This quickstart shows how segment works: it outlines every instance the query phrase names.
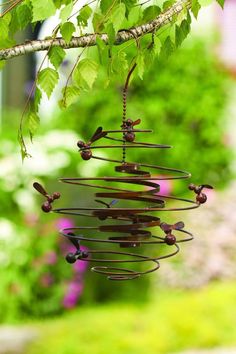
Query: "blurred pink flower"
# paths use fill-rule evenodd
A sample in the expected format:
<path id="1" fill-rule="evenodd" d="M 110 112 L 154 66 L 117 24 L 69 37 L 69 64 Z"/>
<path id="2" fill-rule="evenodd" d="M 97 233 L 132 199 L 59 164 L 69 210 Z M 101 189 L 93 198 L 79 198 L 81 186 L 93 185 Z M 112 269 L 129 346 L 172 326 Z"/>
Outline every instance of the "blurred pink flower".
<path id="1" fill-rule="evenodd" d="M 72 219 L 66 218 L 59 218 L 56 222 L 56 227 L 60 230 L 67 228 L 71 228 L 75 227 L 74 221 Z"/>
<path id="2" fill-rule="evenodd" d="M 167 178 L 167 176 L 157 175 L 158 179 L 154 180 L 151 181 L 160 185 L 160 192 L 157 194 L 163 195 L 167 195 L 168 197 L 171 193 L 173 189 L 173 184 L 172 180 L 168 180 L 162 179 L 164 180 L 159 180 L 159 178 Z M 155 177 L 154 175 L 153 177 Z M 148 189 L 150 189 L 149 187 Z"/>
<path id="3" fill-rule="evenodd" d="M 68 309 L 75 307 L 76 304 L 82 293 L 83 289 L 83 284 L 80 282 L 73 282 L 72 280 L 72 282 L 68 284 L 67 292 L 66 293 L 63 299 L 63 306 Z"/>
<path id="4" fill-rule="evenodd" d="M 73 265 L 73 267 L 76 273 L 80 273 L 80 274 L 85 272 L 87 270 L 88 266 L 88 261 L 85 261 L 80 260 L 76 261 Z M 80 247 L 81 251 L 88 251 L 88 248 L 84 246 L 82 246 Z"/>

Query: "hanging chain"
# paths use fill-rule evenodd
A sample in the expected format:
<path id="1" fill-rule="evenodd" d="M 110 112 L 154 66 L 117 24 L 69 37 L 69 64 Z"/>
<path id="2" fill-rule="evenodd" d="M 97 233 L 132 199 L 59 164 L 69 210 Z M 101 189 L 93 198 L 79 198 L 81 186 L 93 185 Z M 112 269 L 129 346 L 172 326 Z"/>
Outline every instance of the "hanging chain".
<path id="1" fill-rule="evenodd" d="M 131 76 L 137 64 L 135 63 L 131 68 L 128 73 L 126 80 L 125 85 L 123 89 L 123 108 L 122 125 L 122 129 L 124 129 L 125 125 L 127 109 L 127 94 L 129 82 Z M 125 132 L 123 132 L 123 141 L 122 158 L 122 164 L 125 164 L 126 154 L 126 147 Z"/>

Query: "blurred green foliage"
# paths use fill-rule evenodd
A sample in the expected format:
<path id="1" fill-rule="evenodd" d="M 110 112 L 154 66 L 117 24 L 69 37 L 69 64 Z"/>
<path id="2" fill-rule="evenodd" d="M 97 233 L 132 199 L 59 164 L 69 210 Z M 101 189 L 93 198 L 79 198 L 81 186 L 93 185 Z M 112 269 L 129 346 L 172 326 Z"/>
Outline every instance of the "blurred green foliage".
<path id="1" fill-rule="evenodd" d="M 236 311 L 234 306 L 236 293 L 235 282 L 222 284 L 218 283 L 212 284 L 198 291 L 160 290 L 154 297 L 152 302 L 137 305 L 135 301 L 126 303 L 106 304 L 106 306 L 97 306 L 85 307 L 65 316 L 61 319 L 54 319 L 37 325 L 40 335 L 38 340 L 29 350 L 26 354 L 39 354 L 44 352 L 62 354 L 103 354 L 111 351 L 115 354 L 122 354 L 131 353 L 140 354 L 146 352 L 150 354 L 166 354 L 188 349 L 209 348 L 222 346 L 227 347 L 236 346 L 236 329 L 234 325 Z"/>
<path id="2" fill-rule="evenodd" d="M 79 138 L 88 140 L 100 124 L 105 129 L 118 129 L 121 123 L 122 107 L 121 100 L 123 82 L 115 82 L 108 88 L 99 88 L 80 96 L 78 102 L 49 121 L 42 123 L 40 132 L 32 146 L 33 158 L 21 163 L 15 136 L 15 116 L 9 113 L 3 127 L 4 135 L 1 136 L 0 169 L 1 214 L 0 227 L 0 266 L 2 270 L 0 277 L 0 321 L 18 319 L 31 316 L 39 316 L 56 314 L 63 311 L 63 300 L 70 282 L 74 278 L 73 268 L 64 261 L 56 228 L 56 220 L 58 216 L 42 215 L 40 208 L 43 199 L 33 191 L 32 184 L 36 180 L 42 183 L 50 193 L 56 190 L 62 192 L 63 197 L 56 206 L 85 206 L 94 205 L 93 192 L 71 186 L 57 185 L 56 180 L 60 177 L 93 176 L 114 173 L 110 165 L 94 160 L 87 162 L 81 160 L 77 150 L 76 143 Z M 171 167 L 187 169 L 192 173 L 194 182 L 199 183 L 206 182 L 220 188 L 231 180 L 230 163 L 232 154 L 227 142 L 226 129 L 227 122 L 224 116 L 224 109 L 227 102 L 227 94 L 230 84 L 226 74 L 201 42 L 193 41 L 174 54 L 168 61 L 157 61 L 152 70 L 144 76 L 144 81 L 134 79 L 130 88 L 128 100 L 128 117 L 143 119 L 140 128 L 152 128 L 155 134 L 143 134 L 137 140 L 175 145 L 172 151 L 128 151 L 128 158 L 132 161 L 142 161 L 153 164 L 157 163 Z M 80 300 L 81 303 L 125 299 L 143 300 L 150 296 L 151 276 L 122 284 L 108 281 L 99 275 L 87 272 L 82 280 L 86 285 Z M 56 252 L 57 261 L 54 265 L 45 263 L 45 254 L 50 251 Z M 107 156 L 120 158 L 120 152 L 106 150 Z M 186 183 L 177 186 L 175 193 L 186 191 Z M 53 282 L 49 286 L 44 277 L 49 273 L 53 278 Z"/>

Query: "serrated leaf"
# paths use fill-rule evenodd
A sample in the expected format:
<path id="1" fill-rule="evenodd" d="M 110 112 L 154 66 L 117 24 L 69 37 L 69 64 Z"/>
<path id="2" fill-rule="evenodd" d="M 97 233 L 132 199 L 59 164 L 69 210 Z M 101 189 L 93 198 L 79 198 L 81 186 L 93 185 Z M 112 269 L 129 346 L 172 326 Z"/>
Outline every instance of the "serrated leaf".
<path id="1" fill-rule="evenodd" d="M 78 16 L 77 17 L 77 21 L 79 26 L 87 26 L 88 24 L 88 20 L 90 17 L 93 11 L 92 10 L 90 6 L 87 5 L 83 7 L 80 11 Z"/>
<path id="2" fill-rule="evenodd" d="M 113 25 L 115 32 L 118 32 L 119 28 L 120 30 L 121 25 L 125 18 L 126 7 L 125 6 L 123 3 L 118 4 L 120 5 L 115 6 L 112 10 L 112 11 L 109 16 L 109 22 Z"/>
<path id="3" fill-rule="evenodd" d="M 114 27 L 113 28 L 113 23 L 109 23 L 106 27 L 105 30 L 108 35 L 108 43 L 111 47 L 113 45 L 116 37 L 116 33 Z"/>
<path id="4" fill-rule="evenodd" d="M 140 52 L 137 57 L 136 61 L 137 65 L 138 75 L 142 81 L 143 78 L 144 68 L 144 56 L 142 52 Z"/>
<path id="5" fill-rule="evenodd" d="M 55 14 L 56 8 L 52 0 L 31 0 L 33 16 L 33 22 L 45 20 L 47 18 Z"/>
<path id="6" fill-rule="evenodd" d="M 59 75 L 57 71 L 51 68 L 46 68 L 39 72 L 38 77 L 37 79 L 38 83 L 44 92 L 47 94 L 47 95 L 49 99 L 59 79 Z"/>
<path id="7" fill-rule="evenodd" d="M 49 51 L 48 56 L 50 61 L 55 68 L 56 69 L 58 69 L 63 60 L 66 55 L 66 53 L 64 49 L 58 46 L 53 46 Z"/>
<path id="8" fill-rule="evenodd" d="M 155 5 L 153 5 L 148 7 L 144 10 L 143 14 L 143 18 L 142 22 L 144 23 L 148 22 L 152 20 L 156 17 L 161 13 L 161 9 L 157 6 Z"/>
<path id="9" fill-rule="evenodd" d="M 159 55 L 161 51 L 162 46 L 162 42 L 160 40 L 156 35 L 154 38 L 154 44 L 153 48 L 155 55 Z"/>
<path id="10" fill-rule="evenodd" d="M 73 7 L 73 2 L 70 3 L 62 8 L 61 12 L 60 13 L 60 18 L 62 22 L 63 23 L 67 21 L 67 19 L 70 15 L 72 11 Z"/>
<path id="11" fill-rule="evenodd" d="M 106 14 L 111 7 L 115 6 L 118 2 L 118 0 L 114 0 L 112 3 L 110 0 L 101 0 L 100 3 L 100 7 L 102 14 Z"/>
<path id="12" fill-rule="evenodd" d="M 42 93 L 40 89 L 38 88 L 40 87 L 36 87 L 34 95 L 34 108 L 35 112 L 38 112 L 39 105 L 42 97 Z"/>
<path id="13" fill-rule="evenodd" d="M 172 54 L 175 48 L 174 49 L 174 45 L 173 42 L 172 42 L 170 37 L 168 36 L 162 46 L 161 55 L 162 57 L 167 58 Z"/>
<path id="14" fill-rule="evenodd" d="M 223 9 L 225 1 L 226 0 L 217 0 L 217 1 L 222 8 Z"/>
<path id="15" fill-rule="evenodd" d="M 25 4 L 22 4 L 16 8 L 17 21 L 19 26 L 19 29 L 24 29 L 31 21 L 32 16 L 30 7 Z"/>
<path id="16" fill-rule="evenodd" d="M 104 62 L 104 55 L 105 53 L 105 58 L 107 58 L 107 47 L 103 40 L 99 37 L 97 37 L 96 40 L 96 45 L 98 52 L 99 61 L 102 65 Z"/>
<path id="17" fill-rule="evenodd" d="M 60 27 L 60 31 L 62 36 L 66 42 L 67 43 L 69 43 L 75 30 L 75 27 L 73 23 L 69 21 L 67 22 L 66 22 Z"/>
<path id="18" fill-rule="evenodd" d="M 192 4 L 191 9 L 193 14 L 196 19 L 197 19 L 199 11 L 201 7 L 198 1 L 199 0 L 192 0 Z"/>
<path id="19" fill-rule="evenodd" d="M 94 32 L 99 32 L 103 30 L 104 28 L 104 16 L 99 13 L 95 12 L 93 16 L 93 20 L 92 20 Z"/>
<path id="20" fill-rule="evenodd" d="M 31 140 L 32 142 L 33 137 L 35 134 L 38 128 L 40 123 L 40 119 L 39 117 L 35 111 L 30 111 L 28 115 L 27 123 L 30 135 Z"/>
<path id="21" fill-rule="evenodd" d="M 6 22 L 5 18 L 0 18 L 0 32 L 1 40 L 7 39 L 8 37 L 9 28 L 8 25 L 7 20 Z"/>
<path id="22" fill-rule="evenodd" d="M 129 13 L 128 18 L 128 26 L 130 27 L 135 25 L 139 23 L 139 21 L 141 21 L 143 13 L 140 7 L 141 6 L 136 6 L 132 8 Z"/>
<path id="23" fill-rule="evenodd" d="M 79 94 L 80 96 L 80 91 L 77 87 L 73 86 L 67 86 L 62 89 L 62 93 L 63 97 L 59 102 L 60 107 L 62 108 L 66 108 L 77 101 L 78 99 Z"/>
<path id="24" fill-rule="evenodd" d="M 128 64 L 126 57 L 128 55 L 123 51 L 121 51 L 117 53 L 112 59 L 110 70 L 113 73 L 115 73 L 119 75 L 120 76 L 124 74 L 126 74 L 127 76 Z"/>
<path id="25" fill-rule="evenodd" d="M 78 87 L 85 88 L 89 88 L 91 89 L 97 76 L 98 72 L 98 64 L 94 61 L 92 59 L 86 58 L 80 61 L 76 67 L 75 72 L 74 70 L 73 78 Z"/>

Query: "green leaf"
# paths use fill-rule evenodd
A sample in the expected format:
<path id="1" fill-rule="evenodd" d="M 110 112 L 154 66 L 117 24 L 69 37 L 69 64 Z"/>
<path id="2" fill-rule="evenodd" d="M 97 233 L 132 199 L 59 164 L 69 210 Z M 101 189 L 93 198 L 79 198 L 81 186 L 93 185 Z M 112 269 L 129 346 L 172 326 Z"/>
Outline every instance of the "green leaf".
<path id="1" fill-rule="evenodd" d="M 126 9 L 124 4 L 122 3 L 118 4 L 120 5 L 115 6 L 112 10 L 111 14 L 109 16 L 109 22 L 112 23 L 114 28 L 115 32 L 119 32 L 118 31 L 121 27 L 121 25 L 125 18 L 125 13 Z"/>
<path id="2" fill-rule="evenodd" d="M 144 56 L 143 52 L 139 52 L 139 53 L 136 60 L 137 65 L 138 75 L 142 81 L 143 78 L 144 70 Z"/>
<path id="3" fill-rule="evenodd" d="M 46 68 L 39 72 L 38 77 L 37 79 L 38 83 L 44 92 L 47 94 L 47 95 L 49 99 L 59 79 L 59 75 L 57 71 L 51 68 Z"/>
<path id="4" fill-rule="evenodd" d="M 120 76 L 124 75 L 124 73 L 127 77 L 128 66 L 128 63 L 126 58 L 127 54 L 123 51 L 119 51 L 117 54 L 112 57 L 110 72 L 115 73 Z"/>
<path id="5" fill-rule="evenodd" d="M 159 55 L 161 51 L 162 46 L 162 42 L 160 40 L 156 35 L 154 38 L 154 44 L 153 48 L 155 55 Z"/>
<path id="6" fill-rule="evenodd" d="M 38 88 L 40 87 L 36 87 L 34 97 L 34 108 L 35 112 L 38 112 L 39 105 L 42 97 L 42 93 L 40 89 Z"/>
<path id="7" fill-rule="evenodd" d="M 153 5 L 148 7 L 144 10 L 143 14 L 143 18 L 142 22 L 144 23 L 148 22 L 152 20 L 156 17 L 161 13 L 161 9 L 157 6 L 155 5 Z"/>
<path id="8" fill-rule="evenodd" d="M 175 0 L 168 0 L 164 2 L 162 7 L 164 11 L 165 10 L 168 9 L 170 7 L 174 4 Z"/>
<path id="9" fill-rule="evenodd" d="M 110 46 L 110 47 L 114 44 L 116 36 L 115 30 L 112 23 L 110 23 L 106 26 L 105 30 L 108 35 L 108 43 Z"/>
<path id="10" fill-rule="evenodd" d="M 83 7 L 80 11 L 78 16 L 77 17 L 77 21 L 79 26 L 87 26 L 88 24 L 88 20 L 90 17 L 93 11 L 92 11 L 91 7 L 90 7 L 87 5 Z"/>
<path id="11" fill-rule="evenodd" d="M 19 29 L 23 29 L 31 22 L 32 16 L 30 7 L 25 4 L 22 4 L 16 8 L 17 22 L 18 20 Z"/>
<path id="12" fill-rule="evenodd" d="M 222 8 L 224 7 L 225 0 L 217 0 L 217 1 Z"/>
<path id="13" fill-rule="evenodd" d="M 128 26 L 130 27 L 135 25 L 139 23 L 139 21 L 141 21 L 143 14 L 142 10 L 141 10 L 140 6 L 136 6 L 132 8 L 129 13 L 128 20 Z"/>
<path id="14" fill-rule="evenodd" d="M 73 2 L 70 3 L 62 8 L 61 12 L 60 13 L 60 18 L 62 22 L 63 23 L 67 21 L 67 19 L 70 15 L 73 9 Z"/>
<path id="15" fill-rule="evenodd" d="M 212 0 L 198 0 L 199 3 L 201 7 L 208 6 L 214 1 Z"/>
<path id="16" fill-rule="evenodd" d="M 196 19 L 197 19 L 199 11 L 201 7 L 198 1 L 199 0 L 192 0 L 192 5 L 191 9 L 193 14 Z"/>
<path id="17" fill-rule="evenodd" d="M 66 22 L 60 27 L 60 31 L 62 36 L 67 43 L 69 43 L 75 30 L 75 27 L 73 23 L 71 22 Z"/>
<path id="18" fill-rule="evenodd" d="M 175 48 L 173 42 L 172 42 L 170 37 L 168 36 L 162 46 L 161 55 L 162 58 L 168 58 L 173 52 Z"/>
<path id="19" fill-rule="evenodd" d="M 101 0 L 100 3 L 100 7 L 102 14 L 106 14 L 108 11 L 110 9 L 119 2 L 116 0 L 112 1 L 112 2 L 109 0 Z"/>
<path id="20" fill-rule="evenodd" d="M 38 128 L 40 123 L 40 119 L 39 117 L 35 111 L 30 111 L 28 115 L 27 123 L 30 135 L 31 140 L 32 142 L 33 137 L 35 134 Z"/>
<path id="21" fill-rule="evenodd" d="M 93 85 L 98 73 L 98 64 L 94 61 L 92 59 L 86 58 L 80 61 L 76 67 L 76 68 L 73 74 L 73 78 L 78 87 L 85 88 L 89 88 L 91 89 Z"/>
<path id="22" fill-rule="evenodd" d="M 92 20 L 94 31 L 95 32 L 99 32 L 103 30 L 104 26 L 104 16 L 99 13 L 95 12 L 93 16 L 93 20 Z"/>
<path id="23" fill-rule="evenodd" d="M 77 87 L 73 86 L 67 86 L 62 89 L 62 93 L 63 97 L 59 102 L 59 106 L 62 108 L 66 108 L 77 101 L 78 99 L 79 94 L 80 96 L 80 91 Z"/>
<path id="24" fill-rule="evenodd" d="M 55 14 L 56 8 L 52 0 L 31 0 L 33 15 L 33 22 L 45 20 L 47 18 Z"/>
<path id="25" fill-rule="evenodd" d="M 106 59 L 107 55 L 107 47 L 103 40 L 102 42 L 101 37 L 97 37 L 96 40 L 97 48 L 98 52 L 99 62 L 102 64 L 104 64 L 104 55 Z"/>
<path id="26" fill-rule="evenodd" d="M 66 55 L 66 53 L 64 49 L 59 46 L 53 46 L 49 51 L 48 56 L 50 61 L 55 68 L 56 69 L 58 69 L 63 60 Z"/>
<path id="27" fill-rule="evenodd" d="M 5 18 L 0 18 L 0 32 L 1 40 L 9 38 L 8 37 L 8 35 L 9 29 L 7 21 L 6 22 Z"/>

